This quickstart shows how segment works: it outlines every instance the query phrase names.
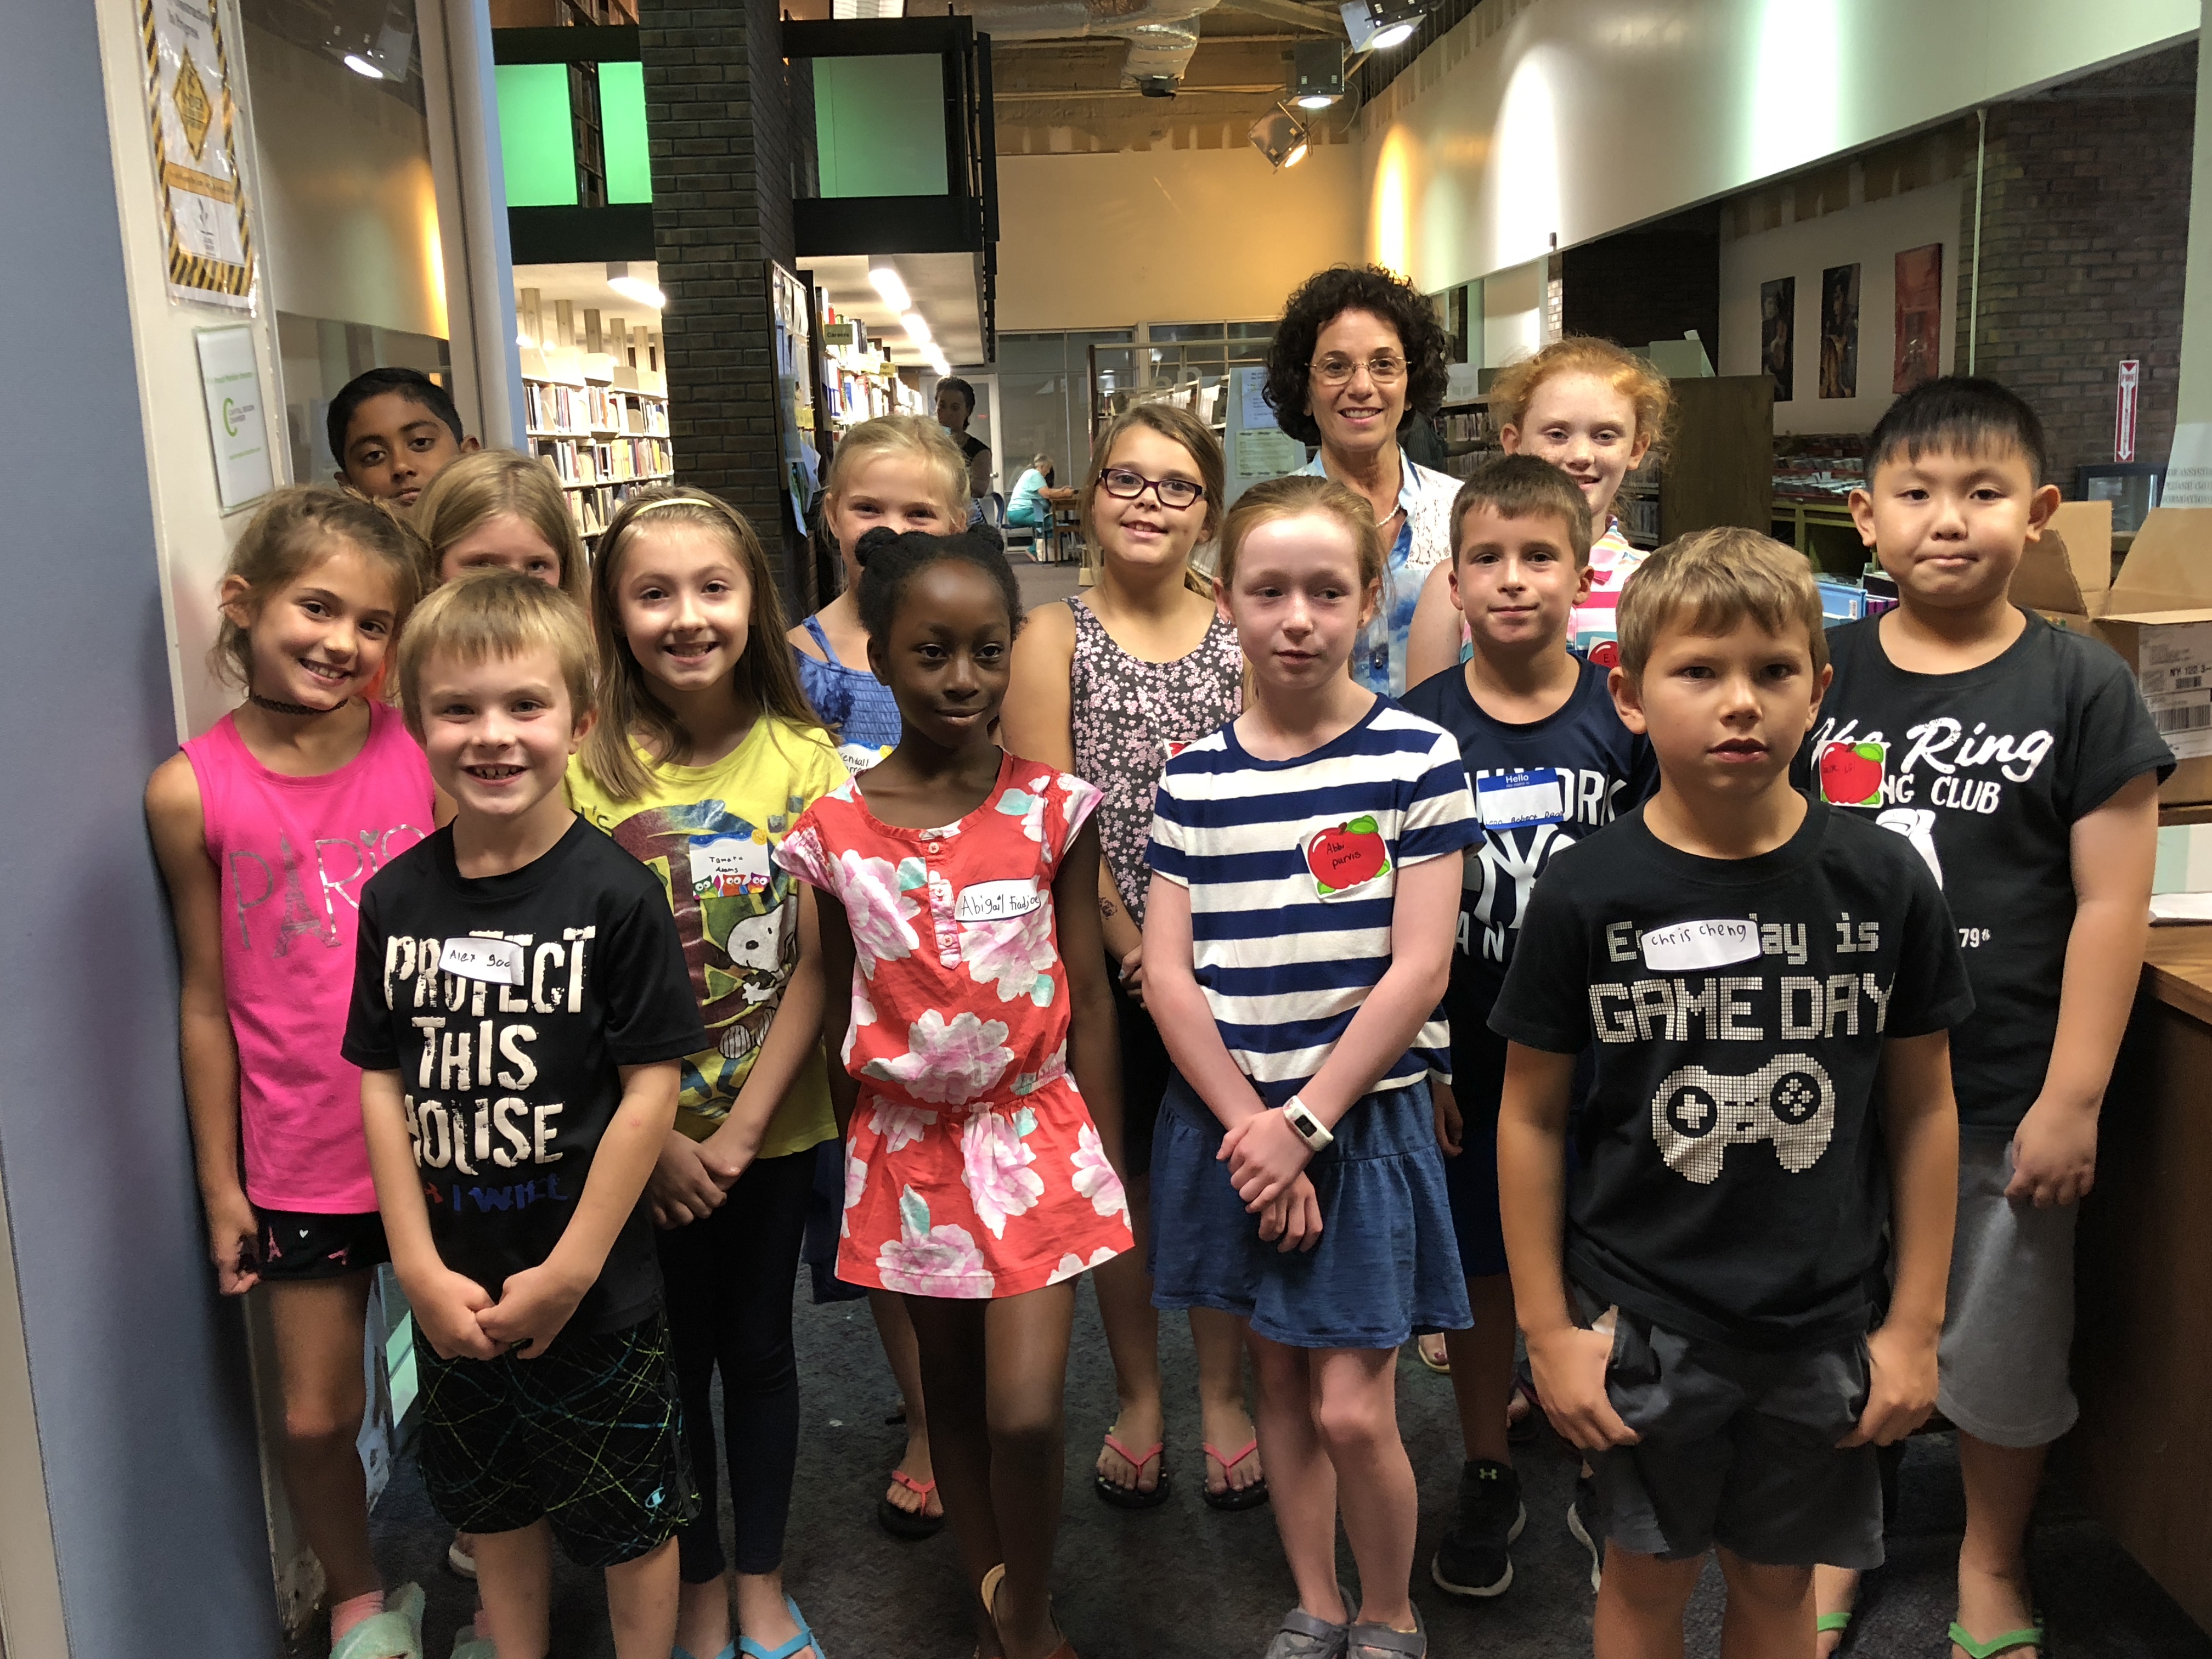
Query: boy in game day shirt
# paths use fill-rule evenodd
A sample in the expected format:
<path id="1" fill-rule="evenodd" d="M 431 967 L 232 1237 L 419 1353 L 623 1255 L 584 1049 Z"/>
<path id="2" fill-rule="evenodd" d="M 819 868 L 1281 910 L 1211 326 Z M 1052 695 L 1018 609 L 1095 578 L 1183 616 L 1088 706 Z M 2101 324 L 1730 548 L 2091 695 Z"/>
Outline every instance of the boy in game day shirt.
<path id="1" fill-rule="evenodd" d="M 1607 671 L 1566 649 L 1573 610 L 1589 594 L 1592 520 L 1583 492 L 1565 471 L 1530 454 L 1486 462 L 1470 477 L 1453 505 L 1449 593 L 1468 627 L 1473 655 L 1409 691 L 1404 706 L 1451 732 L 1462 753 L 1483 833 L 1466 858 L 1462 908 L 1446 1006 L 1451 1024 L 1454 1077 L 1449 1089 L 1435 1081 L 1455 1231 L 1476 1322 L 1445 1337 L 1465 1441 L 1455 1518 L 1431 1561 L 1431 1578 L 1450 1594 L 1474 1597 L 1502 1594 L 1512 1583 L 1509 1544 L 1525 1517 L 1506 1434 L 1514 1373 L 1516 1324 L 1498 1202 L 1496 1127 L 1506 1045 L 1487 1025 L 1531 892 L 1551 857 L 1643 802 L 1657 781 L 1649 742 L 1624 726 L 1607 688 Z"/>
<path id="2" fill-rule="evenodd" d="M 2175 763 L 2124 665 L 2101 641 L 2053 627 L 2010 601 L 2010 577 L 2059 501 L 2044 477 L 2041 423 L 2021 398 L 1990 381 L 1947 378 L 1927 383 L 1893 404 L 1868 441 L 1868 485 L 1850 498 L 1860 533 L 1899 584 L 1899 608 L 1830 635 L 1836 674 L 1797 773 L 1820 799 L 1906 839 L 1943 886 L 1967 963 L 1977 1008 L 1953 1036 L 1953 1066 L 1962 1135 L 1955 1243 L 1941 1361 L 1940 1410 L 1958 1427 L 1968 1515 L 1954 1640 L 1968 1654 L 2039 1647 L 2026 1575 L 2025 1533 L 2046 1448 L 2076 1419 L 2067 1368 L 2073 1333 L 2075 1202 L 2094 1181 L 2098 1115 L 2140 972 L 2155 852 L 2157 782 Z M 1847 1574 L 1822 1574 L 1820 1601 L 1830 1620 L 1847 1620 L 1855 1586 Z"/>
<path id="3" fill-rule="evenodd" d="M 363 1068 L 362 1112 L 392 1256 L 417 1322 L 424 1485 L 442 1517 L 477 1537 L 477 1576 L 491 1637 L 501 1652 L 544 1651 L 549 1533 L 580 1565 L 604 1567 L 622 1659 L 667 1655 L 673 1644 L 678 1574 L 672 1531 L 696 1507 L 680 1439 L 655 1249 L 639 1197 L 675 1116 L 680 1060 L 707 1045 L 675 923 L 654 875 L 568 808 L 562 775 L 592 718 L 592 644 L 581 611 L 559 591 L 519 574 L 490 571 L 448 584 L 417 611 L 398 650 L 398 675 L 410 726 L 424 744 L 433 776 L 458 806 L 453 822 L 386 866 L 365 890 L 345 1058 Z M 490 1644 L 463 1643 L 456 1659 L 492 1659 Z"/>
<path id="4" fill-rule="evenodd" d="M 1951 922 L 1931 874 L 1903 840 L 1796 793 L 1787 778 L 1826 681 L 1820 598 L 1803 556 L 1746 530 L 1690 536 L 1656 552 L 1624 592 L 1613 692 L 1626 722 L 1649 735 L 1662 778 L 1653 799 L 1553 860 L 1533 897 L 1492 1025 L 1512 1042 L 1499 1132 L 1501 1200 L 1516 1304 L 1547 1414 L 1595 1466 L 1597 1525 L 1609 1540 L 1595 1623 L 1599 1658 L 1679 1647 L 1680 1613 L 1713 1547 L 1729 1586 L 1723 1645 L 1729 1653 L 1805 1653 L 1814 1645 L 1810 1582 L 1815 1563 L 1879 1564 L 1882 1501 L 1873 1447 L 1905 1437 L 1933 1406 L 1955 1178 L 1956 1138 L 1944 1034 L 1972 1007 Z M 1567 1188 L 1564 1137 L 1577 1053 L 1595 1048 L 1595 1080 L 1577 1122 L 1578 1168 Z M 1886 1261 L 1895 1285 L 1882 1312 Z"/>

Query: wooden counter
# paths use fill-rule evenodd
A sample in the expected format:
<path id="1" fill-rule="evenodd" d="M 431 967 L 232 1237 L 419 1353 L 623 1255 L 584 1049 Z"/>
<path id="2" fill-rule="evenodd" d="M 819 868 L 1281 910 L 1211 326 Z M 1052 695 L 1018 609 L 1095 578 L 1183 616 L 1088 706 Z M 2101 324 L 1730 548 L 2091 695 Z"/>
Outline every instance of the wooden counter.
<path id="1" fill-rule="evenodd" d="M 2097 1185 L 2082 1209 L 2077 1260 L 2079 1303 L 2074 1373 L 2083 1415 L 2070 1440 L 2069 1456 L 2090 1509 L 2201 1626 L 2212 1632 L 2212 926 L 2154 927 L 2140 996 L 2103 1112 Z"/>

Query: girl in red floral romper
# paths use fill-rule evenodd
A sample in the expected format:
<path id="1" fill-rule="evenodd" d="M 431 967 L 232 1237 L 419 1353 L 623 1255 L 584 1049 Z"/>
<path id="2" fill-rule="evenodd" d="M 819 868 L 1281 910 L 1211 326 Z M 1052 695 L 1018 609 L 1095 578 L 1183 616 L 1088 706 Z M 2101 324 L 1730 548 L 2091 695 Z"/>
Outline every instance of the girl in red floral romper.
<path id="1" fill-rule="evenodd" d="M 831 1084 L 848 1139 L 840 1279 L 904 1294 L 917 1333 L 937 1478 L 969 1580 L 979 1589 L 978 1632 L 985 1659 L 1075 1659 L 1054 1621 L 1046 1589 L 1063 1485 L 1061 1404 L 1076 1277 L 1133 1246 L 1119 1161 L 1118 1051 L 1096 896 L 1099 853 L 1091 784 L 1000 750 L 994 737 L 1020 609 L 1013 576 L 993 539 L 871 532 L 857 596 L 873 670 L 897 697 L 904 734 L 888 758 L 809 808 L 775 854 L 785 867 L 818 890 L 825 975 L 852 995 L 831 998 L 823 1036 L 842 1056 Z"/>

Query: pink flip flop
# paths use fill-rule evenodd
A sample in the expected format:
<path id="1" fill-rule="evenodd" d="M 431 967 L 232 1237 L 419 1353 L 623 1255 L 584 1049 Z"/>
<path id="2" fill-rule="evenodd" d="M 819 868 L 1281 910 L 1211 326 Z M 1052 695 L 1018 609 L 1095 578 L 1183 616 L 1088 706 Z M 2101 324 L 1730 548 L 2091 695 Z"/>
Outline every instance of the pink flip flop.
<path id="1" fill-rule="evenodd" d="M 937 1490 L 937 1481 L 920 1482 L 896 1467 L 890 1471 L 890 1480 L 922 1498 L 923 1509 L 910 1511 L 892 1502 L 888 1495 L 879 1498 L 878 1514 L 879 1523 L 889 1534 L 906 1541 L 918 1541 L 935 1536 L 946 1524 L 943 1515 L 930 1516 L 927 1512 L 927 1498 Z"/>
<path id="2" fill-rule="evenodd" d="M 1206 1506 L 1219 1511 L 1242 1511 L 1267 1502 L 1270 1494 L 1264 1477 L 1241 1489 L 1226 1486 L 1218 1492 L 1209 1487 L 1202 1494 Z M 1225 1484 L 1231 1470 L 1257 1453 L 1259 1443 L 1256 1437 L 1231 1457 L 1209 1442 L 1204 1447 L 1206 1455 L 1221 1467 Z"/>
<path id="3" fill-rule="evenodd" d="M 1140 1476 L 1144 1466 L 1158 1459 L 1161 1464 L 1156 1486 L 1149 1491 L 1135 1486 L 1121 1486 L 1100 1474 L 1094 1477 L 1094 1489 L 1103 1500 L 1117 1508 L 1133 1510 L 1155 1509 L 1167 1501 L 1170 1492 L 1170 1474 L 1164 1458 L 1164 1443 L 1157 1443 L 1140 1456 L 1127 1447 L 1110 1431 L 1103 1436 L 1103 1443 L 1134 1467 Z"/>

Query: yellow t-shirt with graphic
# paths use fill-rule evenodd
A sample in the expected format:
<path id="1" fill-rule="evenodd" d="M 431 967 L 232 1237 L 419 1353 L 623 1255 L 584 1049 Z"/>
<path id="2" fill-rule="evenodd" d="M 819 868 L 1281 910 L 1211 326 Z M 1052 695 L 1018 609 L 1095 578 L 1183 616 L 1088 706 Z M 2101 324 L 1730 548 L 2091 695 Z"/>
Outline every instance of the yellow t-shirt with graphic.
<path id="1" fill-rule="evenodd" d="M 709 767 L 656 764 L 642 756 L 652 782 L 647 794 L 615 801 L 572 759 L 567 775 L 567 797 L 575 811 L 659 876 L 682 937 L 692 983 L 713 1046 L 683 1062 L 677 1127 L 702 1141 L 721 1126 L 751 1069 L 798 956 L 798 884 L 774 860 L 772 850 L 805 808 L 849 776 L 827 734 L 764 713 L 732 754 Z M 803 1152 L 836 1135 L 824 1061 L 817 1044 L 773 1115 L 757 1157 L 770 1158 Z"/>

